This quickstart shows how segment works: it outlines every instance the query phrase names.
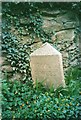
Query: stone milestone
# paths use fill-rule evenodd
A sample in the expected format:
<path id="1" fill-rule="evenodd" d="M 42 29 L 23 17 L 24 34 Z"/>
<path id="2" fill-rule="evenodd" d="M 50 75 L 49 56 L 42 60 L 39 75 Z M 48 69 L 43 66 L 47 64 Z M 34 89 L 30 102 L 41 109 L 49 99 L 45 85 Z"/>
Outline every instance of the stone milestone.
<path id="1" fill-rule="evenodd" d="M 37 81 L 44 84 L 46 88 L 47 86 L 48 88 L 52 86 L 55 89 L 60 86 L 63 86 L 64 88 L 65 84 L 63 70 L 62 60 L 62 56 L 60 52 L 58 51 L 48 43 L 46 41 L 46 43 L 42 45 L 39 49 L 35 50 L 32 54 L 31 52 L 30 59 L 30 63 L 32 78 L 35 84 L 36 82 Z"/>

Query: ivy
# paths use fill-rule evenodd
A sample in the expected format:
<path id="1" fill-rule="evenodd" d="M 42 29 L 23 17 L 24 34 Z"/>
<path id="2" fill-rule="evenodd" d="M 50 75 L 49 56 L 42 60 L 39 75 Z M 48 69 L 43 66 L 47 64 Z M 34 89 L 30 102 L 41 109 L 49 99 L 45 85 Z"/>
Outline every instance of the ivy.
<path id="1" fill-rule="evenodd" d="M 25 35 L 28 35 L 26 34 L 31 35 L 29 36 L 33 39 L 36 37 L 40 37 L 42 41 L 47 41 L 47 39 L 50 40 L 51 38 L 50 33 L 49 35 L 47 34 L 46 33 L 43 29 L 42 27 L 43 19 L 41 15 L 42 15 L 42 13 L 40 9 L 38 8 L 38 4 L 34 3 L 29 3 L 29 2 L 27 3 L 7 3 L 5 4 L 4 2 L 3 7 L 3 12 L 2 10 L 3 15 L 3 19 L 5 16 L 6 18 L 8 22 L 8 23 L 13 24 L 16 29 L 18 30 L 19 34 L 23 35 L 22 34 L 22 29 L 21 31 L 20 27 L 25 30 Z M 20 20 L 22 19 L 23 17 L 23 22 L 25 18 L 25 22 L 22 23 Z"/>
<path id="2" fill-rule="evenodd" d="M 3 52 L 6 51 L 7 57 L 8 62 L 9 62 L 13 69 L 13 72 L 18 72 L 24 75 L 24 77 L 30 77 L 31 76 L 30 72 L 29 63 L 29 55 L 31 51 L 30 47 L 25 44 L 24 45 L 20 44 L 16 37 L 15 37 L 10 33 L 5 32 L 5 33 L 2 34 L 2 40 L 3 38 L 2 45 L 2 50 Z"/>
<path id="3" fill-rule="evenodd" d="M 42 13 L 40 9 L 38 7 L 36 3 L 31 3 L 27 2 L 29 3 L 2 3 L 2 17 L 3 21 L 2 22 L 2 51 L 3 55 L 5 51 L 6 54 L 7 60 L 9 62 L 13 69 L 13 72 L 17 73 L 18 72 L 24 75 L 24 81 L 26 78 L 31 79 L 30 69 L 29 58 L 29 54 L 31 53 L 31 49 L 29 45 L 27 44 L 21 44 L 21 36 L 29 36 L 31 40 L 31 44 L 33 44 L 35 41 L 36 36 L 42 40 L 42 42 L 49 41 L 50 43 L 51 39 L 51 35 L 46 34 L 42 27 L 43 19 L 41 15 Z M 17 31 L 17 36 L 14 34 L 13 34 L 16 31 Z M 13 33 L 12 34 L 12 31 L 13 27 L 14 29 Z"/>

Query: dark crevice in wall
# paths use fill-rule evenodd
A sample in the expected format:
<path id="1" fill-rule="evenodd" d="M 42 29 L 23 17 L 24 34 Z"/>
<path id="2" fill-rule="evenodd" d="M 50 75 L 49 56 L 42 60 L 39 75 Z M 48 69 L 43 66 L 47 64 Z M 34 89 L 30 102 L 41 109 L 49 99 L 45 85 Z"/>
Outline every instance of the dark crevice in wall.
<path id="1" fill-rule="evenodd" d="M 58 32 L 66 30 L 76 29 L 76 27 L 71 27 L 73 28 L 67 28 L 56 31 L 54 32 Z"/>

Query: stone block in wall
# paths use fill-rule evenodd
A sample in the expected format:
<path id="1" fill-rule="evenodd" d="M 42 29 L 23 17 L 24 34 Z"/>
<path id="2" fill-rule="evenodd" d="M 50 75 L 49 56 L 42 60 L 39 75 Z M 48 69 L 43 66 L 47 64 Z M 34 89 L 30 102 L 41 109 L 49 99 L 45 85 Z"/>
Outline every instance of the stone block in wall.
<path id="1" fill-rule="evenodd" d="M 62 23 L 58 23 L 53 19 L 55 18 L 50 19 L 52 18 L 49 18 L 49 21 L 46 17 L 43 22 L 43 27 L 42 25 L 43 30 L 47 32 L 47 33 L 55 31 L 60 31 L 58 30 L 64 29 L 63 24 Z"/>
<path id="2" fill-rule="evenodd" d="M 59 40 L 59 41 L 64 40 L 68 40 L 72 41 L 75 37 L 74 29 L 70 30 L 64 30 L 54 33 L 56 34 L 52 36 L 52 41 Z"/>
<path id="3" fill-rule="evenodd" d="M 44 10 L 43 8 L 42 13 L 43 16 L 49 16 L 47 17 L 51 16 L 49 17 L 55 17 L 61 14 L 63 14 L 67 12 L 64 10 L 50 10 L 52 9 Z"/>
<path id="4" fill-rule="evenodd" d="M 44 21 L 43 19 L 43 26 L 42 26 L 44 30 L 48 33 L 54 31 L 59 31 L 64 29 L 75 28 L 76 28 L 76 25 L 77 27 L 79 23 L 78 22 L 77 17 L 74 16 L 76 15 L 72 12 L 70 12 L 66 11 L 65 15 L 64 12 L 62 15 L 62 13 L 54 17 L 53 16 L 51 17 L 52 16 L 49 17 L 45 16 L 47 17 L 43 16 Z"/>
<path id="5" fill-rule="evenodd" d="M 64 14 L 62 14 L 58 16 L 55 18 L 58 23 L 62 23 L 61 22 L 64 24 L 68 22 L 78 22 L 76 17 L 74 16 L 76 16 L 75 13 L 74 13 L 70 11 L 66 11 L 66 13 Z"/>
<path id="6" fill-rule="evenodd" d="M 63 25 L 64 27 L 64 29 L 75 28 L 77 27 L 75 26 L 78 26 L 76 21 L 72 22 L 74 21 L 68 21 Z"/>
<path id="7" fill-rule="evenodd" d="M 40 48 L 36 50 L 32 53 L 31 52 L 30 58 L 30 62 L 31 70 L 32 78 L 35 84 L 37 79 L 38 83 L 39 82 L 43 83 L 45 86 L 49 88 L 49 87 L 54 86 L 54 88 L 56 88 L 60 86 L 65 86 L 64 76 L 63 72 L 62 57 L 61 53 L 59 52 L 48 43 L 44 43 L 46 44 L 43 44 Z"/>
<path id="8" fill-rule="evenodd" d="M 63 22 L 58 22 L 54 20 L 44 20 L 42 28 L 44 29 L 44 31 L 48 32 L 46 33 L 54 32 L 52 31 L 57 32 L 62 30 L 75 29 L 76 27 L 76 22 L 66 22 L 64 25 Z"/>

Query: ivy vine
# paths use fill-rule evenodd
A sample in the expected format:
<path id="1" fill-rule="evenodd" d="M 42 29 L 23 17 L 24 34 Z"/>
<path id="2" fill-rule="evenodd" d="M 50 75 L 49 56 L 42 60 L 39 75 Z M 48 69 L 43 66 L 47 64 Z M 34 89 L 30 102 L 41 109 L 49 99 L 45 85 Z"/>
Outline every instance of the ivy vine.
<path id="1" fill-rule="evenodd" d="M 7 57 L 6 55 L 8 61 L 13 69 L 13 72 L 16 72 L 14 73 L 18 72 L 24 75 L 24 78 L 27 78 L 32 75 L 30 74 L 29 59 L 29 55 L 31 51 L 30 47 L 28 45 L 24 44 L 25 45 L 20 44 L 16 37 L 15 37 L 10 33 L 5 32 L 5 33 L 2 34 L 2 39 L 3 39 L 2 43 L 2 47 L 3 55 L 6 50 Z"/>

